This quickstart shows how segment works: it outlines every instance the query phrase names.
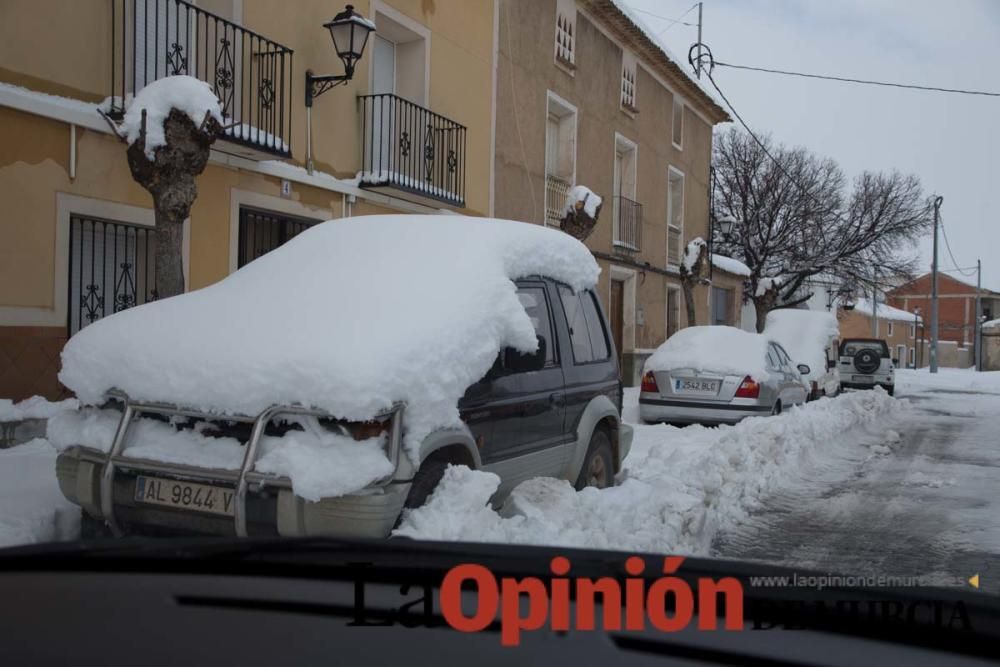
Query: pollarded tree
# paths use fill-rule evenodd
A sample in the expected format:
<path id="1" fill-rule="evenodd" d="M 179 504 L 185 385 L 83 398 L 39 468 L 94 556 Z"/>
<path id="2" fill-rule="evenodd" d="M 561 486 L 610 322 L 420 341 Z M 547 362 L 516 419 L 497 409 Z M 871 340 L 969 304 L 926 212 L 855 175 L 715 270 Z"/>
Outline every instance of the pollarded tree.
<path id="1" fill-rule="evenodd" d="M 218 99 L 208 84 L 190 76 L 174 76 L 155 81 L 139 91 L 128 107 L 121 124 L 114 129 L 128 145 L 127 156 L 133 179 L 152 194 L 156 227 L 155 275 L 157 299 L 184 293 L 185 289 L 182 261 L 182 233 L 184 220 L 188 218 L 197 194 L 195 178 L 204 171 L 208 161 L 211 146 L 222 131 L 222 114 Z"/>

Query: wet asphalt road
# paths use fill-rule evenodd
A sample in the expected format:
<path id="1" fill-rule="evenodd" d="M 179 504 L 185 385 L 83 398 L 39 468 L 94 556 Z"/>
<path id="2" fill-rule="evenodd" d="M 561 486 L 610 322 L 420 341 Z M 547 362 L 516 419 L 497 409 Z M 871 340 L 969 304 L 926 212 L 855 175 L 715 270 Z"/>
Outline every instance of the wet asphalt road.
<path id="1" fill-rule="evenodd" d="M 801 480 L 773 495 L 736 530 L 718 535 L 711 554 L 717 557 L 756 560 L 827 573 L 870 576 L 921 577 L 920 584 L 967 587 L 967 578 L 980 574 L 980 590 L 1000 595 L 1000 394 L 946 390 L 926 390 L 900 394 L 910 400 L 914 408 L 907 418 L 892 426 L 899 438 L 882 426 L 848 433 L 819 461 L 801 471 Z"/>

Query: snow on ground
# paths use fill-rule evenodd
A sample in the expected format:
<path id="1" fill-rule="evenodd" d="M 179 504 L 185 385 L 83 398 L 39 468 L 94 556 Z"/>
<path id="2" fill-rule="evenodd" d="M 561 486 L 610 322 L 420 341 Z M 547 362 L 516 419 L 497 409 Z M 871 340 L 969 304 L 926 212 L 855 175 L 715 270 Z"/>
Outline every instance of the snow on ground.
<path id="1" fill-rule="evenodd" d="M 736 526 L 763 497 L 805 465 L 823 456 L 853 431 L 877 425 L 880 430 L 908 413 L 909 405 L 878 390 L 850 393 L 831 399 L 825 398 L 776 417 L 752 417 L 734 426 L 677 428 L 665 425 L 635 425 L 635 441 L 616 488 L 575 491 L 567 481 L 536 477 L 518 486 L 498 512 L 486 505 L 500 481 L 494 474 L 452 466 L 426 506 L 408 513 L 396 534 L 427 539 L 530 543 L 658 552 L 706 553 L 716 532 Z M 626 390 L 626 419 L 636 418 L 638 389 Z"/>
<path id="2" fill-rule="evenodd" d="M 10 399 L 0 399 L 0 422 L 11 422 L 32 419 L 46 419 L 63 410 L 76 410 L 79 406 L 79 402 L 72 398 L 57 402 L 52 402 L 40 396 L 34 396 L 14 404 Z"/>
<path id="3" fill-rule="evenodd" d="M 55 474 L 56 450 L 45 440 L 37 439 L 9 449 L 0 449 L 0 547 L 51 541 L 74 539 L 79 535 L 79 508 L 65 499 L 58 487 Z"/>
<path id="4" fill-rule="evenodd" d="M 124 310 L 87 326 L 66 343 L 60 380 L 86 404 L 99 404 L 105 392 L 115 386 L 137 400 L 163 401 L 225 413 L 255 414 L 274 404 L 300 404 L 327 410 L 346 419 L 367 420 L 400 401 L 405 401 L 406 444 L 410 454 L 428 431 L 460 423 L 457 402 L 469 386 L 486 374 L 502 346 L 533 352 L 537 344 L 534 328 L 516 293 L 515 278 L 543 273 L 578 289 L 595 285 L 600 269 L 586 246 L 561 231 L 530 224 L 450 215 L 385 215 L 335 220 L 319 224 L 210 287 Z"/>
<path id="5" fill-rule="evenodd" d="M 183 75 L 166 77 L 148 84 L 137 93 L 126 111 L 122 125 L 129 146 L 139 139 L 142 131 L 142 112 L 146 111 L 146 121 L 144 154 L 152 161 L 155 156 L 155 149 L 165 144 L 164 123 L 171 110 L 175 108 L 184 113 L 199 127 L 208 113 L 221 125 L 224 125 L 222 111 L 217 97 L 209 84 L 194 77 Z"/>
<path id="6" fill-rule="evenodd" d="M 971 369 L 939 368 L 938 374 L 931 374 L 926 367 L 918 370 L 906 369 L 899 369 L 895 371 L 897 389 L 907 393 L 953 391 L 976 391 L 1000 394 L 1000 371 L 977 372 Z"/>
<path id="7" fill-rule="evenodd" d="M 683 368 L 724 374 L 745 375 L 761 378 L 766 375 L 767 337 L 728 326 L 696 326 L 681 329 L 655 350 L 645 363 L 644 371 L 664 371 Z"/>

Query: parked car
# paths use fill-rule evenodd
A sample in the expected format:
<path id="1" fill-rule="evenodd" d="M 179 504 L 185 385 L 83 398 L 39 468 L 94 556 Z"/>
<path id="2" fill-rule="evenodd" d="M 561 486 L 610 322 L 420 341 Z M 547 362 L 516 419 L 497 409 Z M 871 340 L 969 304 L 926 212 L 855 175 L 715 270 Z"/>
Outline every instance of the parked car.
<path id="1" fill-rule="evenodd" d="M 802 374 L 809 391 L 809 401 L 825 396 L 835 396 L 840 390 L 840 372 L 835 361 L 838 348 L 839 328 L 836 316 L 830 312 L 801 309 L 779 309 L 768 312 L 764 335 L 778 343 L 797 361 L 809 366 L 810 372 Z"/>
<path id="2" fill-rule="evenodd" d="M 841 377 L 841 389 L 871 389 L 879 385 L 890 395 L 894 395 L 894 364 L 890 354 L 889 347 L 885 340 L 868 338 L 852 338 L 841 341 L 839 352 L 839 366 Z"/>
<path id="3" fill-rule="evenodd" d="M 646 362 L 639 397 L 640 418 L 647 422 L 694 423 L 735 423 L 748 416 L 780 414 L 785 408 L 804 403 L 809 393 L 801 375 L 812 371 L 806 364 L 796 364 L 781 345 L 762 335 L 726 326 L 697 326 L 680 330 L 662 344 Z"/>
<path id="4" fill-rule="evenodd" d="M 63 495 L 83 508 L 84 534 L 167 534 L 388 536 L 404 510 L 424 505 L 451 463 L 498 474 L 497 504 L 521 481 L 540 475 L 568 480 L 578 488 L 612 486 L 632 443 L 632 428 L 621 421 L 622 388 L 611 330 L 594 290 L 598 269 L 586 247 L 564 233 L 521 223 L 446 216 L 379 216 L 318 224 L 215 286 L 120 313 L 83 330 L 64 353 L 64 375 L 85 401 L 105 395 L 122 414 L 100 447 L 77 440 L 57 457 L 57 476 Z M 90 364 L 94 356 L 131 353 L 109 340 L 156 335 L 166 311 L 182 322 L 147 352 L 152 371 L 134 362 L 124 371 L 114 364 Z M 282 294 L 281 322 L 259 332 L 232 319 L 251 315 L 249 304 L 268 300 L 253 289 Z M 489 343 L 501 327 L 519 328 L 522 342 L 533 328 L 538 350 L 528 353 Z M 366 474 L 360 486 L 332 495 L 323 491 L 331 477 Z M 353 282 L 370 261 L 357 247 L 379 247 L 380 275 Z M 349 405 L 348 416 L 306 405 L 315 395 L 320 405 Z M 404 401 L 361 420 L 358 412 L 388 401 Z M 462 374 L 487 365 L 492 352 L 496 363 L 479 379 Z M 583 275 L 576 291 L 557 278 Z M 341 304 L 324 312 L 315 306 L 324 299 Z M 317 388 L 303 399 L 291 400 L 304 386 Z M 85 437 L 96 430 L 82 427 L 70 436 Z M 163 392 L 164 400 L 150 400 L 150 392 Z M 462 261 L 453 260 L 456 247 L 462 248 Z M 532 275 L 541 266 L 551 275 Z M 126 392 L 147 392 L 142 400 Z M 237 384 L 226 373 L 240 374 Z"/>

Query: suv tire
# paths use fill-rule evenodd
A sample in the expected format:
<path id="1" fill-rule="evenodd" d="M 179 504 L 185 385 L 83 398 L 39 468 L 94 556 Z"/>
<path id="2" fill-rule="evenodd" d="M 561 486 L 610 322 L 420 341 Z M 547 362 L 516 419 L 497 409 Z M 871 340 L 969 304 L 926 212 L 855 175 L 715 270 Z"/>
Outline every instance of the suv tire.
<path id="1" fill-rule="evenodd" d="M 424 461 L 414 477 L 408 494 L 404 504 L 404 509 L 414 509 L 424 505 L 441 480 L 450 462 L 442 457 L 436 458 L 432 457 Z"/>
<path id="2" fill-rule="evenodd" d="M 578 479 L 575 486 L 578 491 L 590 486 L 601 489 L 614 486 L 614 475 L 613 452 L 610 439 L 607 432 L 601 428 L 597 428 L 593 432 L 585 459 Z"/>
<path id="3" fill-rule="evenodd" d="M 865 375 L 874 374 L 879 370 L 880 364 L 880 357 L 875 351 L 867 348 L 863 348 L 856 353 L 853 358 L 854 365 L 858 372 Z"/>

